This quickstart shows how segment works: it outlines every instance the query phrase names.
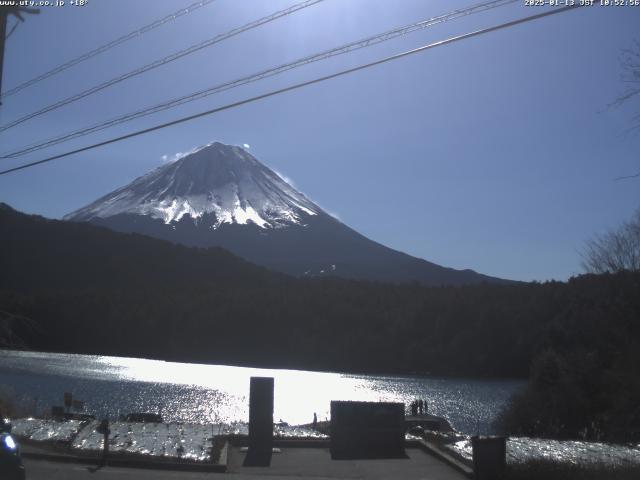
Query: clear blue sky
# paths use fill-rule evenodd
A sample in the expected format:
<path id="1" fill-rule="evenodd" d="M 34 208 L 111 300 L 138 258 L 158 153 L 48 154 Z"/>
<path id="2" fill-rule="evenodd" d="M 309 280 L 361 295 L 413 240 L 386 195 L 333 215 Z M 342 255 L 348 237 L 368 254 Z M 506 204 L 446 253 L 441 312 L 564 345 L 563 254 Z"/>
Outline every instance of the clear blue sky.
<path id="1" fill-rule="evenodd" d="M 297 188 L 348 225 L 380 243 L 452 268 L 470 268 L 486 274 L 522 280 L 564 279 L 581 272 L 579 251 L 590 236 L 620 223 L 640 206 L 640 179 L 614 183 L 613 178 L 640 170 L 640 135 L 627 132 L 640 103 L 613 109 L 606 108 L 622 91 L 620 52 L 640 36 L 640 7 L 595 7 L 582 9 L 433 50 L 344 77 L 52 163 L 0 177 L 0 200 L 22 211 L 58 218 L 163 163 L 163 158 L 214 140 L 251 146 L 250 151 L 263 162 L 293 180 Z M 479 2 L 420 0 L 327 0 L 319 4 L 145 74 L 0 134 L 2 152 L 356 39 Z M 292 4 L 295 0 L 220 0 L 6 99 L 0 109 L 2 124 L 145 63 Z M 7 41 L 3 89 L 10 88 L 71 58 L 193 2 L 189 0 L 88 0 L 86 7 L 44 7 L 40 16 L 30 16 Z M 543 11 L 540 7 L 524 7 L 524 2 L 447 23 L 370 48 L 302 68 L 268 80 L 240 88 L 15 160 L 2 163 L 11 166 L 189 114 L 506 20 Z"/>

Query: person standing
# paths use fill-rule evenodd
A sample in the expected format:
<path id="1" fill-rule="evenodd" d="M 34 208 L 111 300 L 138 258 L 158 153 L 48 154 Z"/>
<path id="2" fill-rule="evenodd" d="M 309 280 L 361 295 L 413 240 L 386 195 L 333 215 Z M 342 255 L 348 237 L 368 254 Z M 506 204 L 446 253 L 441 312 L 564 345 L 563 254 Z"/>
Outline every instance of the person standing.
<path id="1" fill-rule="evenodd" d="M 104 438 L 103 454 L 100 466 L 105 466 L 107 462 L 108 453 L 109 449 L 109 436 L 110 432 L 109 425 L 109 419 L 103 419 L 100 424 L 96 430 L 99 433 L 103 434 Z"/>

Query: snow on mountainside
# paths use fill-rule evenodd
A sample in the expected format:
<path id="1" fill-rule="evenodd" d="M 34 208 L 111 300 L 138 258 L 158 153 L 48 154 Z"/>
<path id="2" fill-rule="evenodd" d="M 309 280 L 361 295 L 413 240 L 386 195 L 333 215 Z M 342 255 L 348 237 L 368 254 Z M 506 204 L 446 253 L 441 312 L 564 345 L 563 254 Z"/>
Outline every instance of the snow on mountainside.
<path id="1" fill-rule="evenodd" d="M 131 183 L 66 216 L 65 220 L 87 221 L 123 214 L 145 215 L 162 221 L 166 224 L 179 221 L 187 214 L 196 221 L 206 214 L 215 214 L 216 222 L 209 227 L 215 229 L 223 224 L 244 224 L 252 223 L 262 228 L 275 228 L 301 223 L 301 214 L 315 215 L 321 212 L 320 208 L 288 184 L 277 174 L 262 164 L 241 147 L 214 142 L 202 147 L 174 162 L 160 167 L 138 178 Z"/>
<path id="2" fill-rule="evenodd" d="M 455 285 L 501 281 L 469 270 L 454 270 L 402 253 L 370 240 L 328 214 L 242 148 L 215 142 L 202 147 L 172 163 L 164 165 L 65 217 L 65 221 L 86 221 L 121 232 L 137 233 L 193 247 L 222 247 L 249 261 L 271 269 L 297 276 L 315 276 L 326 275 L 394 282 L 419 282 L 431 285 Z"/>

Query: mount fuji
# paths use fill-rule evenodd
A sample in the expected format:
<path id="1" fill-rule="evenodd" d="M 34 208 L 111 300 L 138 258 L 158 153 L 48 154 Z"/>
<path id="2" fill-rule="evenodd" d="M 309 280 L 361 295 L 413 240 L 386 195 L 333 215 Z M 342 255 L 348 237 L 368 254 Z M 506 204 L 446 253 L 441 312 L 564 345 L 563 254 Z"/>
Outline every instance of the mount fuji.
<path id="1" fill-rule="evenodd" d="M 327 275 L 392 282 L 418 282 L 428 285 L 456 285 L 505 281 L 468 270 L 457 270 L 440 266 L 381 245 L 363 236 L 333 217 L 242 148 L 215 142 L 198 149 L 174 162 L 166 164 L 64 217 L 67 221 L 84 221 L 122 232 L 135 232 L 193 247 L 222 247 L 252 262 L 274 270 L 298 276 L 318 276 Z"/>

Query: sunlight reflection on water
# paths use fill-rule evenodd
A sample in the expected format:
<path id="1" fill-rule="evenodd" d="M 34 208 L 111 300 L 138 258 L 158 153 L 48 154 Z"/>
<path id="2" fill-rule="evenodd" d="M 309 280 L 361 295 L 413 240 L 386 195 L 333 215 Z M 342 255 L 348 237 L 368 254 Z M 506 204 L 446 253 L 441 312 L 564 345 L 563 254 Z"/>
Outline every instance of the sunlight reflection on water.
<path id="1" fill-rule="evenodd" d="M 119 414 L 143 411 L 161 413 L 165 420 L 196 423 L 228 423 L 248 420 L 248 389 L 250 376 L 272 376 L 275 380 L 274 419 L 294 424 L 310 423 L 315 412 L 320 420 L 328 419 L 330 400 L 398 401 L 407 404 L 416 397 L 427 399 L 430 413 L 447 417 L 456 429 L 466 433 L 475 433 L 479 424 L 483 433 L 490 433 L 492 420 L 508 399 L 524 383 L 517 381 L 495 381 L 443 378 L 359 375 L 275 369 L 266 369 L 183 363 L 116 357 L 0 351 L 0 383 L 11 386 L 16 393 L 36 400 L 39 409 L 61 404 L 63 391 L 72 391 L 75 397 L 85 401 L 87 412 L 116 419 Z"/>

